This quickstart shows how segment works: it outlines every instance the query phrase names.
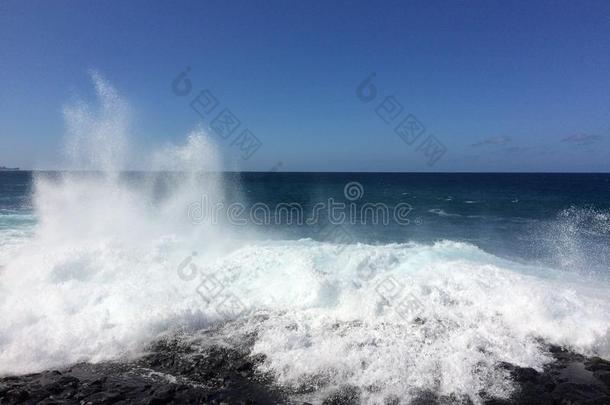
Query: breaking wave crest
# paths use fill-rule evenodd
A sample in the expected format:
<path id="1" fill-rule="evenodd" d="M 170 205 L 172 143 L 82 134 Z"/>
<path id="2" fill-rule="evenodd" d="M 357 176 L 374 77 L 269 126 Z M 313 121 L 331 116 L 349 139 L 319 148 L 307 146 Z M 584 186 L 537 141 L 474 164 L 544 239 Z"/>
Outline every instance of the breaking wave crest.
<path id="1" fill-rule="evenodd" d="M 120 174 L 129 155 L 125 102 L 99 75 L 93 76 L 101 102 L 99 109 L 82 105 L 67 108 L 74 166 L 85 160 L 94 173 L 71 173 L 37 177 L 34 198 L 38 224 L 28 242 L 1 259 L 0 281 L 0 374 L 24 373 L 84 361 L 93 362 L 140 354 L 151 341 L 174 331 L 194 332 L 213 323 L 239 317 L 231 334 L 256 334 L 253 352 L 266 356 L 261 368 L 274 374 L 278 382 L 296 392 L 314 388 L 321 391 L 346 384 L 366 388 L 365 401 L 373 402 L 392 397 L 409 398 L 420 388 L 477 399 L 481 391 L 504 398 L 513 390 L 508 375 L 496 366 L 503 362 L 540 369 L 549 359 L 542 342 L 567 346 L 580 352 L 609 357 L 610 302 L 606 285 L 553 276 L 545 269 L 501 259 L 464 242 L 442 241 L 431 244 L 342 245 L 305 239 L 294 241 L 267 241 L 251 230 L 237 234 L 221 227 L 192 226 L 186 214 L 187 204 L 204 194 L 222 200 L 224 187 L 213 171 L 221 168 L 212 144 L 201 130 L 190 133 L 184 145 L 169 145 L 149 158 L 151 172 L 134 179 Z M 178 267 L 187 258 L 200 270 L 186 277 Z M 220 296 L 234 298 L 232 309 Z M 92 152 L 100 159 L 88 159 Z"/>

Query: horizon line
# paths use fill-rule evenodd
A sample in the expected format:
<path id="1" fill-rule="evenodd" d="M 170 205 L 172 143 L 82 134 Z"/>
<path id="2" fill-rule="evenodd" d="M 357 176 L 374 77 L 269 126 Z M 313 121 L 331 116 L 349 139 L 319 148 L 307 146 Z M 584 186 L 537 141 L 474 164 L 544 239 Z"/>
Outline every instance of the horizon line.
<path id="1" fill-rule="evenodd" d="M 253 170 L 235 171 L 226 170 L 216 171 L 207 171 L 201 170 L 197 171 L 179 170 L 136 170 L 138 169 L 110 171 L 100 170 L 81 170 L 59 169 L 18 169 L 16 170 L 0 170 L 0 173 L 35 172 L 60 173 L 64 172 L 83 173 L 105 173 L 103 172 L 115 173 L 186 173 L 190 172 L 195 173 L 211 173 L 234 174 L 248 173 L 257 174 L 271 174 L 275 173 L 282 174 L 311 174 L 315 173 L 324 174 L 610 174 L 610 171 L 303 171 L 257 171 Z"/>

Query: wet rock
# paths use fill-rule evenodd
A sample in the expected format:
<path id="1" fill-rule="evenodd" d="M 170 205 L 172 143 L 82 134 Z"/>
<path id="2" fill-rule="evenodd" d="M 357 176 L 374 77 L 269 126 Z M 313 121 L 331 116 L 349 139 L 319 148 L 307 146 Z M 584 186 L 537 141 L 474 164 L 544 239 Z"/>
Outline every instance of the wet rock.
<path id="1" fill-rule="evenodd" d="M 603 371 L 596 371 L 592 374 L 604 384 L 605 384 L 608 389 L 610 389 L 610 371 L 605 371 L 601 370 Z"/>
<path id="2" fill-rule="evenodd" d="M 607 361 L 598 357 L 593 357 L 589 359 L 588 359 L 584 362 L 585 366 L 586 369 L 590 371 L 609 371 L 610 373 L 610 361 Z"/>
<path id="3" fill-rule="evenodd" d="M 343 405 L 360 404 L 360 397 L 361 393 L 359 388 L 352 386 L 343 386 L 326 397 L 322 403 L 322 405 Z"/>
<path id="4" fill-rule="evenodd" d="M 508 404 L 539 404 L 560 405 L 601 404 L 610 405 L 607 399 L 610 394 L 607 384 L 603 382 L 604 375 L 600 374 L 601 378 L 594 373 L 606 373 L 607 361 L 597 358 L 588 358 L 556 346 L 550 346 L 549 351 L 555 359 L 554 363 L 549 364 L 541 372 L 528 368 L 522 368 L 510 365 L 504 366 L 511 371 L 511 375 L 518 387 L 517 391 L 509 401 Z"/>
<path id="5" fill-rule="evenodd" d="M 331 381 L 323 376 L 313 376 L 300 387 L 290 389 L 277 386 L 272 375 L 260 373 L 258 366 L 266 359 L 261 355 L 252 356 L 250 352 L 254 339 L 247 339 L 243 346 L 207 343 L 213 336 L 205 336 L 196 343 L 178 338 L 158 341 L 150 347 L 146 354 L 138 359 L 94 364 L 77 364 L 63 370 L 53 370 L 29 375 L 0 378 L 0 404 L 180 404 L 184 403 L 245 405 L 262 404 L 306 404 L 322 390 L 331 388 Z M 485 405 L 522 405 L 527 404 L 546 405 L 610 405 L 610 362 L 596 357 L 588 358 L 556 346 L 549 346 L 548 351 L 555 360 L 541 371 L 504 363 L 497 365 L 510 375 L 516 387 L 513 397 L 506 399 L 492 398 L 481 392 Z M 346 385 L 332 391 L 321 402 L 326 405 L 363 404 L 362 398 L 365 388 Z M 410 403 L 416 405 L 432 405 L 473 404 L 469 398 L 442 396 L 433 392 L 423 392 Z M 384 405 L 396 405 L 405 403 L 401 397 L 384 398 Z M 301 399 L 297 402 L 290 399 L 291 395 Z M 309 402 L 320 403 L 318 398 Z"/>
<path id="6" fill-rule="evenodd" d="M 260 358 L 249 359 L 247 351 L 234 350 L 221 347 L 210 347 L 195 356 L 193 350 L 176 342 L 158 342 L 147 355 L 135 361 L 111 362 L 96 364 L 78 364 L 61 371 L 50 371 L 34 374 L 0 379 L 0 404 L 37 403 L 92 404 L 176 404 L 180 403 L 241 404 L 270 404 L 286 402 L 284 395 L 268 384 L 266 378 L 255 373 L 255 364 Z"/>

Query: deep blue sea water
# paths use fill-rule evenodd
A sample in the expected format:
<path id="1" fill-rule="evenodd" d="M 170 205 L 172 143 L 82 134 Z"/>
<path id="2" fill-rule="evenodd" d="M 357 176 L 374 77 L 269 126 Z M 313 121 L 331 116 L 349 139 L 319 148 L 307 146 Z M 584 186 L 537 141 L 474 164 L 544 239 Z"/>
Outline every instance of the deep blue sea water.
<path id="1" fill-rule="evenodd" d="M 610 358 L 610 174 L 229 173 L 224 174 L 107 172 L 0 172 L 0 375 L 56 368 L 81 361 L 112 360 L 140 355 L 152 341 L 178 333 L 197 336 L 202 329 L 218 326 L 225 345 L 253 339 L 252 353 L 266 359 L 258 366 L 294 393 L 311 384 L 322 384 L 299 399 L 315 402 L 330 390 L 347 385 L 361 387 L 363 403 L 382 403 L 389 398 L 413 398 L 420 389 L 479 400 L 482 391 L 508 398 L 514 385 L 499 365 L 505 362 L 540 369 L 552 359 L 541 342 L 565 346 L 579 353 Z M 276 208 L 284 203 L 299 208 L 293 216 Z M 383 212 L 397 213 L 400 206 L 402 214 L 383 223 Z M 344 216 L 328 211 L 328 206 L 341 207 Z M 375 224 L 373 212 L 382 212 Z"/>
<path id="2" fill-rule="evenodd" d="M 320 229 L 329 222 L 328 210 L 319 210 L 316 223 L 306 224 L 306 220 L 314 215 L 314 206 L 332 200 L 338 203 L 355 203 L 358 211 L 365 203 L 384 203 L 391 209 L 398 203 L 409 204 L 412 210 L 408 213 L 409 225 L 390 220 L 386 225 L 379 214 L 376 224 L 370 216 L 365 222 L 360 215 L 353 221 L 334 221 L 349 233 L 345 241 L 372 243 L 382 243 L 416 241 L 428 243 L 444 239 L 471 243 L 493 254 L 524 261 L 534 260 L 558 267 L 579 266 L 583 269 L 604 272 L 610 269 L 610 174 L 536 174 L 528 173 L 508 174 L 446 173 L 442 174 L 404 173 L 230 173 L 222 175 L 226 193 L 223 199 L 226 205 L 238 201 L 247 209 L 242 216 L 248 216 L 254 204 L 267 204 L 273 216 L 279 203 L 297 203 L 302 209 L 304 222 L 300 225 L 294 217 L 291 225 L 287 217 L 273 218 L 269 224 L 257 224 L 258 229 L 274 231 L 269 237 L 290 239 L 309 238 L 322 241 L 326 235 Z M 32 200 L 34 172 L 0 172 L 0 231 L 5 232 L 3 243 L 11 240 L 7 233 L 31 231 L 37 222 Z M 353 202 L 345 198 L 345 186 L 352 181 L 361 186 L 361 196 Z M 124 182 L 141 183 L 146 176 L 142 173 L 123 173 Z M 60 173 L 42 172 L 38 176 L 57 178 Z M 570 255 L 578 256 L 579 261 L 570 260 Z M 201 177 L 200 181 L 203 185 L 207 180 Z M 173 181 L 169 174 L 165 181 Z M 90 173 L 81 176 L 96 176 Z"/>
<path id="3" fill-rule="evenodd" d="M 389 225 L 356 224 L 350 227 L 356 240 L 372 243 L 403 242 L 412 240 L 429 242 L 444 239 L 466 241 L 493 253 L 526 260 L 541 259 L 558 264 L 563 261 L 553 255 L 568 255 L 567 244 L 576 245 L 590 256 L 591 262 L 585 265 L 602 270 L 610 268 L 608 249 L 610 242 L 610 174 L 473 174 L 343 173 L 245 173 L 240 176 L 245 196 L 252 202 L 260 201 L 276 203 L 283 201 L 296 201 L 311 209 L 315 203 L 331 198 L 344 202 L 344 186 L 350 182 L 360 183 L 364 192 L 357 204 L 381 202 L 392 206 L 399 203 L 408 203 L 413 207 L 409 215 L 411 222 L 407 227 L 391 221 Z M 315 229 L 300 227 L 291 231 L 294 238 L 305 235 L 315 237 Z"/>

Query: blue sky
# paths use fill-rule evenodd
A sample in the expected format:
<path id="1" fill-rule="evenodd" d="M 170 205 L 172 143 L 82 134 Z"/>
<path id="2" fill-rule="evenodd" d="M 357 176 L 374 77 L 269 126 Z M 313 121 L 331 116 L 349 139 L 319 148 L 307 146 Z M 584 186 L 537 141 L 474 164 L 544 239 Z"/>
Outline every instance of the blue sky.
<path id="1" fill-rule="evenodd" d="M 93 69 L 102 74 L 131 104 L 133 111 L 132 133 L 138 144 L 147 146 L 179 141 L 198 124 L 208 126 L 220 109 L 229 108 L 242 123 L 233 136 L 248 128 L 263 145 L 246 161 L 234 144 L 212 132 L 229 168 L 266 171 L 281 162 L 281 170 L 292 171 L 610 171 L 610 3 L 606 1 L 411 1 L 407 2 L 239 1 L 162 2 L 158 1 L 0 1 L 0 165 L 40 168 L 61 167 L 61 146 L 65 128 L 61 108 L 74 97 L 91 97 L 93 90 L 88 72 Z M 209 119 L 202 119 L 188 104 L 202 89 L 209 89 L 220 103 Z M 424 134 L 408 145 L 393 130 L 410 113 L 426 128 Z M 189 65 L 192 92 L 182 98 L 172 92 L 172 80 Z M 366 103 L 357 97 L 356 87 L 373 72 L 376 98 Z M 386 123 L 377 113 L 389 95 L 402 106 L 401 113 Z M 446 152 L 432 165 L 421 144 L 427 139 L 438 140 Z"/>

